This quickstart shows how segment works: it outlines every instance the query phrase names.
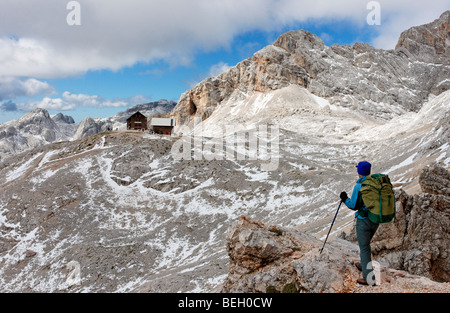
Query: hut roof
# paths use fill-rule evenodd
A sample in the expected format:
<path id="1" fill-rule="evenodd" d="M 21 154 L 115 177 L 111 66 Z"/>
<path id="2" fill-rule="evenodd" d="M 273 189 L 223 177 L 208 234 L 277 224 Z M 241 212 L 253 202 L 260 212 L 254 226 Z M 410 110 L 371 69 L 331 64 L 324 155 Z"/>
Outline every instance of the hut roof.
<path id="1" fill-rule="evenodd" d="M 151 122 L 151 126 L 165 126 L 172 127 L 176 126 L 176 124 L 175 119 L 167 118 L 153 118 Z"/>
<path id="2" fill-rule="evenodd" d="M 147 117 L 145 116 L 141 113 L 139 112 L 137 112 L 131 116 L 127 119 L 127 121 L 134 117 Z"/>

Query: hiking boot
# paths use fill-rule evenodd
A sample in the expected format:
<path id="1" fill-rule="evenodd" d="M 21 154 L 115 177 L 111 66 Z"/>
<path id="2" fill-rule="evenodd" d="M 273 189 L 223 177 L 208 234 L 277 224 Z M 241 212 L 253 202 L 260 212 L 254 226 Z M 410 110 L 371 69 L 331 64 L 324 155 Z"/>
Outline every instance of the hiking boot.
<path id="1" fill-rule="evenodd" d="M 357 278 L 357 283 L 361 285 L 367 286 L 371 285 L 369 286 L 376 286 L 376 284 L 375 283 L 371 284 L 370 284 L 365 280 L 363 278 L 359 278 L 358 280 Z"/>
<path id="2" fill-rule="evenodd" d="M 367 281 L 361 278 L 357 279 L 357 282 L 358 284 L 367 286 L 369 285 Z"/>
<path id="3" fill-rule="evenodd" d="M 354 264 L 357 269 L 361 272 L 362 272 L 362 266 L 361 268 L 360 262 L 357 262 Z"/>

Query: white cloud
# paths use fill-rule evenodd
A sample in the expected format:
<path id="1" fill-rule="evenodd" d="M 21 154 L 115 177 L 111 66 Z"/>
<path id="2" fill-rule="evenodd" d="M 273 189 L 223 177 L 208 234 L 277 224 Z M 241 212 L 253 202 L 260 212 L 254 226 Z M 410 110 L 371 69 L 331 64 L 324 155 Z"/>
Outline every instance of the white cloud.
<path id="1" fill-rule="evenodd" d="M 19 77 L 56 78 L 81 74 L 89 70 L 107 69 L 116 70 L 141 62 L 150 62 L 160 58 L 175 64 L 188 64 L 195 53 L 228 46 L 236 35 L 255 30 L 272 30 L 301 21 L 315 19 L 339 22 L 344 19 L 354 21 L 356 25 L 364 26 L 368 12 L 366 6 L 369 1 L 353 0 L 314 0 L 153 0 L 149 1 L 137 0 L 79 0 L 81 7 L 81 26 L 67 26 L 67 0 L 1 0 L 0 7 L 0 67 L 3 75 Z M 379 36 L 372 42 L 379 46 L 392 45 L 392 38 L 397 38 L 401 31 L 411 26 L 431 21 L 448 8 L 448 0 L 425 1 L 421 0 L 381 0 L 382 24 L 379 28 Z"/>
<path id="2" fill-rule="evenodd" d="M 7 99 L 9 100 L 18 98 L 23 97 L 32 97 L 38 95 L 50 95 L 55 93 L 55 89 L 50 85 L 46 82 L 43 82 L 32 78 L 28 79 L 22 79 L 15 77 L 10 77 L 0 76 L 0 101 Z"/>
<path id="3" fill-rule="evenodd" d="M 224 62 L 219 62 L 219 63 L 212 66 L 210 68 L 208 75 L 210 77 L 215 77 L 221 74 L 231 68 L 231 66 Z"/>
<path id="4" fill-rule="evenodd" d="M 36 108 L 40 108 L 50 110 L 63 111 L 72 110 L 80 107 L 101 108 L 112 107 L 116 108 L 121 107 L 125 107 L 137 104 L 150 102 L 151 98 L 141 95 L 125 98 L 117 98 L 113 100 L 101 97 L 97 95 L 76 94 L 68 92 L 64 92 L 61 98 L 54 98 L 46 97 L 38 101 L 26 101 L 17 103 L 18 108 L 23 111 L 30 111 Z"/>
<path id="5" fill-rule="evenodd" d="M 39 101 L 29 101 L 18 103 L 17 104 L 18 108 L 23 111 L 30 111 L 36 108 L 40 108 L 48 110 L 56 110 L 61 111 L 70 110 L 74 109 L 75 106 L 71 104 L 64 102 L 64 100 L 60 98 L 56 98 L 54 99 L 47 97 L 46 97 Z"/>

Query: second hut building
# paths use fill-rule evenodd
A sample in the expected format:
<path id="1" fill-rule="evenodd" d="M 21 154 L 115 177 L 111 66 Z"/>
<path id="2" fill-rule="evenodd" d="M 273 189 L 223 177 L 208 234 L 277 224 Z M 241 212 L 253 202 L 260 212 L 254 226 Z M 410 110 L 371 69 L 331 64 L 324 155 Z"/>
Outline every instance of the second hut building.
<path id="1" fill-rule="evenodd" d="M 173 130 L 176 125 L 176 123 L 175 119 L 167 118 L 153 118 L 151 121 L 151 129 L 152 129 L 154 133 L 162 135 L 171 135 L 173 134 Z"/>

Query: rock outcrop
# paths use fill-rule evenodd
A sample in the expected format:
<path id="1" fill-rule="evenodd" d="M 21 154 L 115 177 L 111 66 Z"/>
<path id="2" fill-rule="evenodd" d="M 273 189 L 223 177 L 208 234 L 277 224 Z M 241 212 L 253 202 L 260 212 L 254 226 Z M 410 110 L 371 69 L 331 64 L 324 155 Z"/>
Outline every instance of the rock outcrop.
<path id="1" fill-rule="evenodd" d="M 375 117 L 387 120 L 406 111 L 417 111 L 431 94 L 438 95 L 450 88 L 449 39 L 448 33 L 450 17 L 450 11 L 446 11 L 438 20 L 426 25 L 415 27 L 403 33 L 395 50 L 384 50 L 376 49 L 365 43 L 356 43 L 353 47 L 336 45 L 329 47 L 317 36 L 303 30 L 289 32 L 280 36 L 276 42 L 258 52 L 252 57 L 240 63 L 218 76 L 207 79 L 182 95 L 177 106 L 171 114 L 177 118 L 179 125 L 192 123 L 195 117 L 201 117 L 204 121 L 225 101 L 232 97 L 238 99 L 252 96 L 256 92 L 264 93 L 294 84 L 307 88 L 311 93 L 328 99 L 332 104 L 361 111 Z M 384 104 L 380 109 L 379 103 Z"/>
<path id="2" fill-rule="evenodd" d="M 436 281 L 445 282 L 450 282 L 450 240 L 449 236 L 450 230 L 450 172 L 436 163 L 422 170 L 419 180 L 423 193 L 410 195 L 403 191 L 397 192 L 398 206 L 397 221 L 391 224 L 383 225 L 374 237 L 372 246 L 374 255 L 389 266 L 415 274 L 427 277 Z"/>
<path id="3" fill-rule="evenodd" d="M 82 121 L 74 134 L 73 139 L 76 140 L 84 138 L 100 133 L 113 130 L 114 124 L 111 120 L 107 119 L 95 119 L 88 117 Z"/>
<path id="4" fill-rule="evenodd" d="M 70 116 L 65 115 L 61 113 L 58 113 L 58 114 L 52 117 L 52 120 L 57 123 L 70 124 L 75 124 L 75 123 L 74 119 Z"/>
<path id="5" fill-rule="evenodd" d="M 438 20 L 432 23 L 418 27 L 414 27 L 402 33 L 396 48 L 397 50 L 404 48 L 417 58 L 418 60 L 429 63 L 438 60 L 439 63 L 450 65 L 449 53 L 450 55 L 450 11 L 447 11 L 442 14 Z"/>
<path id="6" fill-rule="evenodd" d="M 304 233 L 274 226 L 267 227 L 260 222 L 253 222 L 244 217 L 239 221 L 232 225 L 227 236 L 227 249 L 230 259 L 230 267 L 228 276 L 223 288 L 224 292 L 356 292 L 363 290 L 354 283 L 360 275 L 353 264 L 359 260 L 359 249 L 356 243 L 355 229 L 329 242 L 321 255 L 320 253 L 321 241 Z M 397 214 L 395 222 L 381 225 L 372 241 L 372 257 L 382 265 L 380 285 L 370 291 L 377 292 L 402 292 L 406 291 L 421 292 L 421 288 L 433 292 L 450 292 L 450 239 L 448 235 L 450 231 L 450 172 L 436 163 L 422 170 L 419 180 L 423 193 L 411 196 L 402 191 L 397 191 Z"/>
<path id="7" fill-rule="evenodd" d="M 322 254 L 319 253 L 323 243 L 314 237 L 301 232 L 275 226 L 266 226 L 262 223 L 243 218 L 232 225 L 227 236 L 227 249 L 230 259 L 230 266 L 228 275 L 221 292 L 232 293 L 296 293 L 300 292 L 313 293 L 348 293 L 371 292 L 387 293 L 394 292 L 450 292 L 450 284 L 435 282 L 427 278 L 384 266 L 372 277 L 378 276 L 377 286 L 367 287 L 357 285 L 356 281 L 361 275 L 354 264 L 359 260 L 358 249 L 357 245 L 341 239 L 335 239 L 327 244 Z"/>
<path id="8" fill-rule="evenodd" d="M 232 225 L 227 236 L 227 249 L 231 263 L 228 276 L 223 288 L 223 292 L 263 292 L 335 292 L 344 292 L 349 290 L 358 276 L 357 268 L 352 264 L 352 259 L 356 258 L 357 253 L 356 246 L 344 241 L 335 242 L 333 246 L 328 246 L 321 256 L 319 249 L 322 245 L 321 241 L 310 235 L 275 226 L 266 226 L 260 222 L 253 222 L 244 217 L 239 221 Z"/>

